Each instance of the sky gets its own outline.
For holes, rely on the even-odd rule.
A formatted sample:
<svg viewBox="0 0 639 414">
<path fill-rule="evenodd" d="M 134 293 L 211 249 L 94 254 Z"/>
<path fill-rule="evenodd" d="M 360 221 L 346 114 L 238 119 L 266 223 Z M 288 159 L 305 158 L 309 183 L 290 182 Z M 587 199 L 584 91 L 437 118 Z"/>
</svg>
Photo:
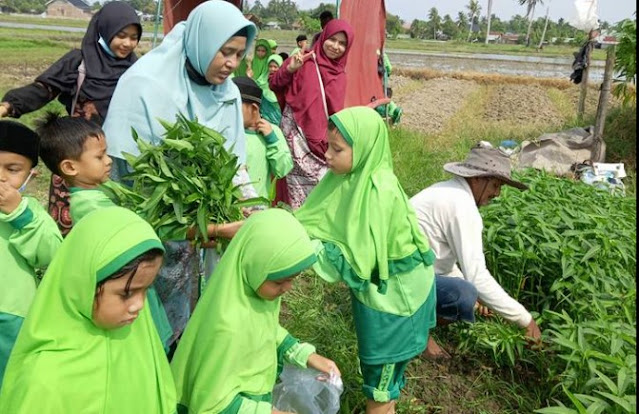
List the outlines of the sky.
<svg viewBox="0 0 639 414">
<path fill-rule="evenodd" d="M 427 11 L 435 6 L 441 15 L 450 14 L 454 17 L 460 10 L 466 10 L 465 6 L 469 3 L 469 0 L 386 0 L 385 4 L 388 12 L 398 15 L 405 21 L 410 22 L 416 18 L 427 20 Z M 631 18 L 636 10 L 635 0 L 599 0 L 599 20 L 615 23 L 626 18 Z M 569 21 L 576 16 L 574 0 L 544 0 L 544 6 L 536 8 L 536 16 L 544 16 L 546 12 L 546 5 L 550 2 L 550 17 L 555 21 L 561 17 Z M 493 13 L 502 19 L 508 19 L 516 14 L 525 15 L 526 11 L 525 6 L 520 6 L 517 0 L 493 0 Z M 318 0 L 294 0 L 302 10 L 316 7 L 322 1 Z M 488 0 L 479 0 L 482 10 L 482 14 L 486 13 Z M 269 0 L 262 0 L 263 4 L 267 4 Z M 324 4 L 333 0 L 323 0 Z M 255 0 L 249 0 L 251 4 Z"/>
</svg>

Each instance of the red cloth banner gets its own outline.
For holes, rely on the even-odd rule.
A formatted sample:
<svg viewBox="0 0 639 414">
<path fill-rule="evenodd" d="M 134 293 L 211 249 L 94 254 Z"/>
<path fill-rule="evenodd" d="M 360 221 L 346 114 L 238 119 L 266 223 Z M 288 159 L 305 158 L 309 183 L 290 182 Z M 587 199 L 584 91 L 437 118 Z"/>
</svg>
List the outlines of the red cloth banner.
<svg viewBox="0 0 639 414">
<path fill-rule="evenodd" d="M 383 50 L 386 30 L 386 13 L 384 0 L 343 0 L 340 9 L 340 19 L 346 20 L 353 28 L 355 32 L 355 41 L 350 52 L 346 69 L 348 79 L 345 103 L 347 107 L 365 105 L 369 104 L 373 97 L 380 99 L 384 97 L 383 86 L 383 79 L 378 72 L 378 56 L 377 52 Z"/>
<path fill-rule="evenodd" d="M 191 10 L 206 0 L 163 0 L 163 20 L 164 34 L 166 34 L 180 21 L 186 20 Z M 241 7 L 243 0 L 225 0 L 240 8 Z"/>
</svg>

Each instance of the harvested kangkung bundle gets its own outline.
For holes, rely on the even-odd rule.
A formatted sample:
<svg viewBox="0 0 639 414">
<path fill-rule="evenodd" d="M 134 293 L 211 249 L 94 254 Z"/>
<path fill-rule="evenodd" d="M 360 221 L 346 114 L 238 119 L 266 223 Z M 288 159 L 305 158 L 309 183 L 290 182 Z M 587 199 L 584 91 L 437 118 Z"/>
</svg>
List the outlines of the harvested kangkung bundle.
<svg viewBox="0 0 639 414">
<path fill-rule="evenodd" d="M 133 182 L 131 189 L 109 181 L 104 187 L 107 194 L 118 204 L 134 211 L 147 220 L 164 240 L 175 240 L 184 239 L 188 228 L 197 228 L 196 239 L 208 241 L 207 227 L 209 223 L 221 223 L 238 221 L 244 218 L 241 208 L 263 204 L 268 204 L 268 200 L 259 198 L 243 200 L 239 185 L 234 184 L 233 180 L 239 169 L 237 156 L 224 146 L 225 138 L 217 132 L 179 114 L 176 123 L 161 122 L 166 131 L 161 141 L 155 145 L 139 138 L 135 130 L 131 131 L 141 153 L 138 157 L 124 153 L 126 160 L 134 171 L 125 178 Z"/>
</svg>

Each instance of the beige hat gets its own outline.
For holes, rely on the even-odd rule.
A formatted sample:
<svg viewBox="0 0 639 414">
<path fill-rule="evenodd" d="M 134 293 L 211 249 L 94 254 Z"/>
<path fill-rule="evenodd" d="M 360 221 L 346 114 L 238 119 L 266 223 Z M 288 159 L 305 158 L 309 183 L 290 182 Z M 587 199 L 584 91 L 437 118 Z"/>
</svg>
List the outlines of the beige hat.
<svg viewBox="0 0 639 414">
<path fill-rule="evenodd" d="M 471 150 L 465 161 L 459 162 L 448 163 L 444 165 L 444 170 L 455 175 L 466 178 L 477 177 L 492 177 L 500 179 L 506 184 L 522 190 L 528 189 L 528 186 L 511 178 L 511 168 L 510 159 L 506 154 L 495 148 L 479 145 L 471 149 Z"/>
</svg>

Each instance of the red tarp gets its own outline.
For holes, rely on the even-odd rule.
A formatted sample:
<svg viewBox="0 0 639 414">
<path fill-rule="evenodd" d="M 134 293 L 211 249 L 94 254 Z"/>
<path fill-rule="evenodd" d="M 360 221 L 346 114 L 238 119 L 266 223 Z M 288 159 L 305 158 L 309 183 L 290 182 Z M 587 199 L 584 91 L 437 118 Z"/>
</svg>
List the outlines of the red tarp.
<svg viewBox="0 0 639 414">
<path fill-rule="evenodd" d="M 384 0 L 343 0 L 340 9 L 340 18 L 349 22 L 355 31 L 355 41 L 350 51 L 346 70 L 348 77 L 346 100 L 346 107 L 370 104 L 372 96 L 378 99 L 384 98 L 383 81 L 377 72 L 378 64 L 377 50 L 383 50 L 385 39 L 386 10 Z"/>
<path fill-rule="evenodd" d="M 181 21 L 186 20 L 190 11 L 205 0 L 164 0 L 163 5 L 163 16 L 164 34 L 168 33 L 174 25 Z M 242 0 L 225 0 L 233 4 L 240 8 L 241 8 Z"/>
</svg>

